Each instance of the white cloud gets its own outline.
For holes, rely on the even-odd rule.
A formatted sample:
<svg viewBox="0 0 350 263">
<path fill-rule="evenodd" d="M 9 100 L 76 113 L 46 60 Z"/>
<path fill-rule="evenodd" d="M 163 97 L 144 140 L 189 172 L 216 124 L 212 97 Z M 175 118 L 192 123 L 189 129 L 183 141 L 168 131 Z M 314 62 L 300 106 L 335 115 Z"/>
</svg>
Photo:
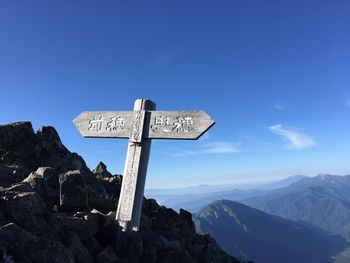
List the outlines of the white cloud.
<svg viewBox="0 0 350 263">
<path fill-rule="evenodd" d="M 287 107 L 279 103 L 275 103 L 273 106 L 275 109 L 280 110 L 286 110 L 287 108 Z"/>
<path fill-rule="evenodd" d="M 201 148 L 194 150 L 189 150 L 180 152 L 174 155 L 179 156 L 195 155 L 206 154 L 223 154 L 236 153 L 240 151 L 238 143 L 224 142 L 213 142 L 211 143 L 207 143 L 203 144 Z"/>
<path fill-rule="evenodd" d="M 294 129 L 288 128 L 284 128 L 281 124 L 277 124 L 269 127 L 269 130 L 276 134 L 280 136 L 284 139 L 288 141 L 288 146 L 289 148 L 298 149 L 304 149 L 312 147 L 317 145 L 317 144 L 314 140 L 314 139 L 309 136 Z"/>
</svg>

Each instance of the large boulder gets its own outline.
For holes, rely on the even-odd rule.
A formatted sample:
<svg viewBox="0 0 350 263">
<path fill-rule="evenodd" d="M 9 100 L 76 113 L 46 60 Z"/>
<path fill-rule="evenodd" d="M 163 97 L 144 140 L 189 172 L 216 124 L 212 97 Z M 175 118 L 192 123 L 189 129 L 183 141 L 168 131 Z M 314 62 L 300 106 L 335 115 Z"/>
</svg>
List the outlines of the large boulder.
<svg viewBox="0 0 350 263">
<path fill-rule="evenodd" d="M 93 260 L 89 252 L 83 244 L 75 232 L 68 232 L 64 239 L 63 243 L 68 250 L 70 251 L 73 256 L 76 263 L 93 263 Z"/>
<path fill-rule="evenodd" d="M 39 167 L 35 172 L 30 174 L 23 182 L 28 183 L 32 188 L 36 192 L 41 196 L 45 203 L 48 209 L 59 203 L 59 177 L 56 169 L 49 167 Z"/>
<path fill-rule="evenodd" d="M 88 202 L 87 191 L 85 183 L 83 174 L 78 170 L 69 171 L 64 174 L 59 175 L 60 191 L 60 210 L 65 211 L 75 211 L 84 210 L 88 208 Z"/>
<path fill-rule="evenodd" d="M 14 223 L 11 223 L 0 227 L 0 248 L 4 249 L 9 256 L 16 262 L 27 262 L 40 263 L 44 262 L 63 263 L 75 263 L 74 259 L 71 253 L 60 242 L 48 239 L 38 237 L 23 229 Z"/>
<path fill-rule="evenodd" d="M 45 237 L 50 237 L 52 233 L 51 229 L 45 219 L 46 212 L 44 203 L 38 194 L 34 192 L 16 192 L 6 191 L 0 198 L 0 205 L 4 210 L 4 217 L 13 222 L 14 222 L 21 227 L 37 235 Z"/>
<path fill-rule="evenodd" d="M 83 242 L 95 236 L 98 231 L 98 224 L 96 220 L 89 220 L 86 218 L 77 217 L 68 215 L 65 213 L 53 213 L 49 218 L 49 223 L 54 232 L 56 237 L 60 240 L 62 240 L 67 232 L 72 232 L 76 233 Z"/>
</svg>

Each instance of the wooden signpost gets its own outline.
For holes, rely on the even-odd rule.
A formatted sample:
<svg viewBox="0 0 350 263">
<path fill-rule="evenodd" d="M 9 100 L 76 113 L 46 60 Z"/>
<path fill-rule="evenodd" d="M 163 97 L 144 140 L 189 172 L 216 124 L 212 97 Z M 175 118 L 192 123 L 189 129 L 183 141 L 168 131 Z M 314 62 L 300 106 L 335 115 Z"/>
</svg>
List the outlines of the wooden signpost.
<svg viewBox="0 0 350 263">
<path fill-rule="evenodd" d="M 156 111 L 156 104 L 149 100 L 139 99 L 135 101 L 134 111 L 113 111 L 83 112 L 73 121 L 75 125 L 84 137 L 121 138 L 129 138 L 127 155 L 125 163 L 124 174 L 116 217 L 120 224 L 124 230 L 130 229 L 138 232 L 139 227 L 146 175 L 151 144 L 151 139 L 197 139 L 209 129 L 215 123 L 205 111 Z"/>
</svg>

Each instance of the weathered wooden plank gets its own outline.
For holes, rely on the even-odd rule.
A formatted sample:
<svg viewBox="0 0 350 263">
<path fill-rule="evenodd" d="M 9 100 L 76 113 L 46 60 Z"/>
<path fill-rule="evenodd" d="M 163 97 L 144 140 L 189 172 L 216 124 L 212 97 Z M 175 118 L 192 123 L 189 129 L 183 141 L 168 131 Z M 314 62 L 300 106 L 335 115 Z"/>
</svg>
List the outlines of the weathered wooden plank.
<svg viewBox="0 0 350 263">
<path fill-rule="evenodd" d="M 141 142 L 141 141 L 143 137 L 144 124 L 145 118 L 145 111 L 143 110 L 141 111 L 134 111 L 132 128 L 129 140 L 132 142 Z"/>
<path fill-rule="evenodd" d="M 150 126 L 148 132 L 144 136 L 151 139 L 197 139 L 203 134 L 212 126 L 215 124 L 215 123 L 208 114 L 204 111 L 151 111 L 150 122 Z"/>
<path fill-rule="evenodd" d="M 205 111 L 148 111 L 150 118 L 150 122 L 149 129 L 146 128 L 144 132 L 142 132 L 143 127 L 139 130 L 135 129 L 136 126 L 132 127 L 133 119 L 134 117 L 135 119 L 134 123 L 137 122 L 143 123 L 145 116 L 145 111 L 136 111 L 135 113 L 130 111 L 122 111 L 118 112 L 110 111 L 98 112 L 83 112 L 73 121 L 76 126 L 84 137 L 129 138 L 134 141 L 141 141 L 141 137 L 147 139 L 197 139 L 211 127 L 215 123 Z"/>
<path fill-rule="evenodd" d="M 133 119 L 133 111 L 93 111 L 91 112 L 82 112 L 73 122 L 80 132 L 84 137 L 88 137 L 123 138 L 129 138 Z"/>
<path fill-rule="evenodd" d="M 151 140 L 147 139 L 142 139 L 142 134 L 146 129 L 143 127 L 149 127 L 149 114 L 145 114 L 145 110 L 155 110 L 155 104 L 149 100 L 135 100 L 134 113 L 132 127 L 133 125 L 133 130 L 130 135 L 128 146 L 127 158 L 125 162 L 124 175 L 117 211 L 116 218 L 124 230 L 131 229 L 137 231 L 139 228 L 143 198 L 145 182 L 149 156 L 150 154 Z"/>
</svg>

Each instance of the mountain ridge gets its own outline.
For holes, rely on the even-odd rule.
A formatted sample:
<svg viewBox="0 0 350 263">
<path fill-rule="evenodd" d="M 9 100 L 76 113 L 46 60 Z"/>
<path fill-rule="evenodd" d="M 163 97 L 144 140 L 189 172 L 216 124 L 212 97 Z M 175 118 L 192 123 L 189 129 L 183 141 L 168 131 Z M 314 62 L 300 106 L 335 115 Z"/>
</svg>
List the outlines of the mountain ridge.
<svg viewBox="0 0 350 263">
<path fill-rule="evenodd" d="M 250 257 L 255 263 L 266 262 L 274 263 L 283 262 L 287 263 L 298 262 L 331 262 L 331 257 L 336 255 L 347 246 L 347 242 L 339 236 L 330 236 L 324 231 L 308 224 L 295 222 L 271 215 L 239 203 L 228 200 L 220 200 L 212 203 L 201 209 L 194 217 L 197 230 L 201 233 L 207 232 L 214 236 L 221 246 L 230 254 L 241 255 L 241 258 Z"/>
</svg>

